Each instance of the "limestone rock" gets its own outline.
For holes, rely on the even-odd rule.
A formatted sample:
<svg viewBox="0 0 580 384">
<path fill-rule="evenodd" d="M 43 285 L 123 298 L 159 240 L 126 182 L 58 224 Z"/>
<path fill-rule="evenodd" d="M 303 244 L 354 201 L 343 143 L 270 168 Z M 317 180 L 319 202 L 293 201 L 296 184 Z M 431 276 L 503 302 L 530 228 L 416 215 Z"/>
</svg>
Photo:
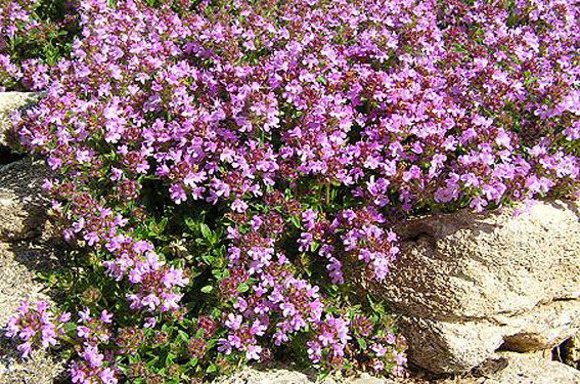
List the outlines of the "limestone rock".
<svg viewBox="0 0 580 384">
<path fill-rule="evenodd" d="M 7 142 L 5 134 L 11 128 L 11 124 L 12 115 L 17 109 L 24 108 L 38 101 L 40 97 L 40 93 L 24 92 L 0 92 L 0 145 L 7 146 Z"/>
<path fill-rule="evenodd" d="M 28 383 L 43 384 L 50 384 L 63 373 L 65 363 L 42 351 L 35 352 L 32 358 L 24 360 L 20 358 L 16 348 L 16 344 L 2 337 L 8 320 L 16 311 L 21 301 L 35 302 L 39 300 L 50 300 L 44 286 L 36 277 L 36 270 L 50 270 L 58 260 L 55 250 L 46 247 L 47 243 L 41 234 L 46 216 L 46 203 L 40 194 L 42 181 L 46 174 L 46 168 L 27 159 L 6 165 L 0 167 L 0 384 Z M 19 240 L 28 240 L 20 243 Z"/>
<path fill-rule="evenodd" d="M 219 381 L 219 384 L 264 384 L 268 383 L 277 384 L 288 384 L 292 383 L 301 384 L 310 384 L 311 382 L 305 374 L 295 371 L 283 370 L 259 371 L 251 369 L 245 369 L 245 370 L 237 374 Z"/>
<path fill-rule="evenodd" d="M 455 379 L 452 381 L 444 381 L 439 384 L 557 384 L 580 384 L 580 372 L 564 364 L 547 359 L 537 354 L 525 354 L 510 352 L 503 352 L 495 356 L 495 360 L 502 361 L 506 367 L 478 378 L 471 378 Z"/>
<path fill-rule="evenodd" d="M 487 322 L 457 323 L 409 317 L 402 318 L 399 324 L 409 344 L 408 356 L 414 364 L 435 373 L 460 372 L 466 372 L 479 365 L 493 354 L 503 344 L 502 333 L 492 324 Z"/>
<path fill-rule="evenodd" d="M 367 374 L 364 374 L 357 378 L 348 378 L 331 376 L 317 381 L 315 372 L 309 376 L 302 372 L 291 369 L 286 369 L 282 368 L 262 370 L 251 367 L 247 367 L 241 371 L 227 377 L 218 377 L 211 384 L 316 384 L 395 384 L 396 382 L 391 380 L 375 378 Z M 416 382 L 403 381 L 402 383 L 415 384 Z"/>
<path fill-rule="evenodd" d="M 38 245 L 19 245 L 4 243 L 0 243 L 0 384 L 28 383 L 41 384 L 52 384 L 55 378 L 63 374 L 65 367 L 65 362 L 54 358 L 44 351 L 37 351 L 32 358 L 24 360 L 21 359 L 16 349 L 17 344 L 2 337 L 8 320 L 16 311 L 22 301 L 28 301 L 34 303 L 40 300 L 50 301 L 44 286 L 36 277 L 36 270 L 46 270 L 53 267 L 56 257 L 54 251 Z"/>
<path fill-rule="evenodd" d="M 7 348 L 6 354 L 0 353 L 0 384 L 51 384 L 62 383 L 61 379 L 66 378 L 65 367 L 65 362 L 57 360 L 44 351 L 34 351 L 30 359 L 22 360 L 18 357 L 18 353 L 14 349 L 9 346 L 5 346 L 3 341 L 0 341 L 0 348 Z"/>
<path fill-rule="evenodd" d="M 580 369 L 580 334 L 577 334 L 572 337 L 564 342 L 559 349 L 561 356 L 562 361 L 566 364 L 576 369 Z"/>
<path fill-rule="evenodd" d="M 553 348 L 576 334 L 580 328 L 580 303 L 576 300 L 569 301 L 556 301 L 546 304 L 538 305 L 532 310 L 519 315 L 511 316 L 494 316 L 494 319 L 507 329 L 503 332 L 504 338 L 504 348 L 512 351 L 523 352 L 540 350 Z M 514 331 L 507 331 L 508 327 Z"/>
<path fill-rule="evenodd" d="M 421 218 L 410 223 L 404 232 L 401 256 L 392 269 L 387 281 L 380 284 L 371 284 L 370 288 L 401 315 L 401 327 L 409 342 L 409 357 L 412 362 L 435 373 L 454 372 L 465 372 L 480 364 L 498 348 L 520 351 L 526 351 L 554 347 L 577 332 L 580 327 L 580 211 L 579 202 L 561 201 L 553 203 L 539 203 L 532 206 L 529 212 L 516 215 L 513 209 L 503 209 L 482 215 L 466 211 Z"/>
<path fill-rule="evenodd" d="M 376 378 L 377 377 L 363 376 L 362 377 L 355 379 L 354 379 L 350 382 L 353 384 L 395 384 L 395 381 Z"/>
<path fill-rule="evenodd" d="M 42 183 L 48 172 L 46 167 L 29 159 L 26 159 L 0 167 L 0 240 L 11 242 L 30 238 L 39 235 L 46 220 L 46 211 L 47 203 L 46 199 L 42 194 Z"/>
</svg>

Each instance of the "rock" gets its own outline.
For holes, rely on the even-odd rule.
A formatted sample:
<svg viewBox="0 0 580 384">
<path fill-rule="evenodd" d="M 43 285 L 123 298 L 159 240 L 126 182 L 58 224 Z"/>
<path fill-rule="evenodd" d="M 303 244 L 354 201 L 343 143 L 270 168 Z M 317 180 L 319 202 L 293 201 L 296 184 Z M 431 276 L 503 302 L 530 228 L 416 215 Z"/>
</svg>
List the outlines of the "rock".
<svg viewBox="0 0 580 384">
<path fill-rule="evenodd" d="M 284 369 L 278 369 L 260 370 L 249 367 L 228 377 L 220 377 L 214 380 L 211 384 L 289 384 L 293 383 L 300 384 L 310 384 L 312 383 L 305 374 L 297 371 Z"/>
<path fill-rule="evenodd" d="M 30 160 L 26 159 L 8 165 L 0 166 L 0 384 L 28 383 L 43 384 L 53 383 L 64 371 L 64 362 L 54 358 L 44 351 L 35 352 L 32 358 L 24 360 L 20 359 L 15 343 L 3 338 L 4 328 L 9 318 L 14 315 L 21 301 L 35 302 L 39 300 L 50 301 L 46 288 L 36 277 L 36 271 L 44 271 L 52 269 L 58 261 L 57 252 L 48 246 L 50 242 L 45 236 L 46 202 L 40 193 L 42 180 L 47 174 L 45 167 Z"/>
<path fill-rule="evenodd" d="M 335 376 L 331 376 L 321 380 L 317 380 L 315 372 L 308 376 L 305 373 L 291 369 L 271 369 L 261 370 L 251 367 L 247 367 L 241 371 L 227 377 L 218 377 L 211 384 L 315 384 L 313 383 L 322 384 L 395 384 L 395 381 L 384 379 L 379 379 L 363 373 L 359 378 L 347 378 Z M 407 383 L 410 384 L 419 384 L 416 381 L 410 382 L 402 380 L 401 384 Z"/>
<path fill-rule="evenodd" d="M 9 244 L 4 243 L 0 243 L 0 327 L 5 326 L 8 320 L 16 311 L 22 301 L 26 301 L 35 302 L 41 300 L 48 300 L 49 298 L 44 291 L 44 286 L 36 280 L 35 269 L 34 263 L 39 262 L 45 257 L 47 257 L 46 252 L 42 249 L 16 248 Z"/>
<path fill-rule="evenodd" d="M 559 351 L 560 352 L 562 361 L 566 364 L 576 369 L 580 369 L 580 334 L 577 334 L 567 340 L 560 346 Z"/>
<path fill-rule="evenodd" d="M 42 351 L 37 351 L 32 358 L 24 360 L 20 358 L 16 348 L 16 344 L 2 337 L 5 331 L 5 327 L 9 318 L 15 314 L 22 300 L 34 303 L 40 300 L 51 302 L 43 284 L 37 280 L 35 270 L 46 270 L 54 266 L 55 257 L 54 251 L 38 245 L 19 245 L 0 243 L 0 384 L 28 383 L 41 384 L 48 384 L 53 383 L 54 379 L 62 374 L 64 370 L 64 361 L 53 358 L 49 353 Z"/>
<path fill-rule="evenodd" d="M 503 343 L 502 335 L 493 324 L 485 322 L 457 323 L 410 317 L 404 317 L 400 319 L 399 325 L 409 344 L 408 356 L 414 364 L 435 373 L 455 373 L 466 372 L 479 365 L 493 354 Z"/>
<path fill-rule="evenodd" d="M 17 110 L 31 105 L 39 100 L 41 93 L 25 92 L 0 92 L 0 145 L 5 146 L 7 145 L 6 131 L 9 131 L 12 125 L 11 121 L 13 113 Z"/>
<path fill-rule="evenodd" d="M 515 216 L 514 209 L 506 208 L 482 215 L 464 211 L 421 218 L 410 223 L 403 232 L 402 255 L 396 262 L 385 282 L 380 284 L 369 283 L 373 292 L 387 301 L 388 305 L 401 315 L 401 327 L 409 343 L 409 358 L 414 364 L 436 373 L 450 373 L 466 372 L 485 361 L 498 348 L 520 351 L 527 351 L 554 347 L 577 332 L 580 327 L 580 230 L 580 206 L 579 202 L 562 201 L 553 203 L 537 203 L 528 212 Z"/>
<path fill-rule="evenodd" d="M 47 202 L 42 193 L 42 185 L 44 178 L 49 175 L 46 166 L 28 159 L 24 159 L 17 162 L 6 165 L 0 167 L 0 241 L 8 241 L 12 242 L 31 238 L 40 234 L 46 219 L 46 212 Z"/>
<path fill-rule="evenodd" d="M 389 380 L 380 379 L 373 377 L 360 377 L 362 378 L 355 379 L 350 382 L 353 384 L 393 384 L 396 382 Z"/>
<path fill-rule="evenodd" d="M 493 358 L 504 363 L 505 368 L 485 375 L 479 378 L 456 378 L 451 381 L 444 381 L 439 384 L 557 384 L 576 384 L 580 383 L 580 372 L 564 364 L 547 359 L 537 354 L 524 354 L 512 352 L 502 352 Z"/>
<path fill-rule="evenodd" d="M 42 351 L 37 351 L 33 353 L 30 359 L 25 360 L 21 360 L 12 346 L 8 345 L 4 345 L 5 341 L 0 341 L 0 348 L 4 348 L 8 349 L 5 355 L 0 351 L 0 384 L 52 384 L 66 382 L 61 380 L 66 377 L 65 370 L 65 362 L 56 360 L 48 354 Z"/>
<path fill-rule="evenodd" d="M 497 315 L 493 318 L 507 329 L 504 332 L 504 348 L 513 351 L 522 352 L 549 349 L 557 346 L 577 333 L 580 326 L 580 306 L 577 300 L 570 301 L 555 301 L 550 303 L 537 305 L 533 310 L 520 315 L 510 316 Z M 508 327 L 514 329 L 513 333 L 507 331 Z"/>
</svg>

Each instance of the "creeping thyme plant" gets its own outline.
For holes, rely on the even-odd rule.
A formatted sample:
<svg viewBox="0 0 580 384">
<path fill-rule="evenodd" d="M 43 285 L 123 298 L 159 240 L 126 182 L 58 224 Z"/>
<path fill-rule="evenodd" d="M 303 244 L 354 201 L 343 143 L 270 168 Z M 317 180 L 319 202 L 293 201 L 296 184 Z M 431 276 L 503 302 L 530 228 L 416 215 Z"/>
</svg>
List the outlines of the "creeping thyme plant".
<svg viewBox="0 0 580 384">
<path fill-rule="evenodd" d="M 22 6 L 22 0 L 3 0 L 0 69 L 3 88 L 45 90 L 43 101 L 14 120 L 20 148 L 44 158 L 54 173 L 43 185 L 53 200 L 51 211 L 70 246 L 68 268 L 49 273 L 46 280 L 65 295 L 58 308 L 25 303 L 8 325 L 8 332 L 25 356 L 36 348 L 53 348 L 71 359 L 70 372 L 73 383 L 182 383 L 230 371 L 247 362 L 266 363 L 284 358 L 325 371 L 368 371 L 380 375 L 405 373 L 405 343 L 378 300 L 368 295 L 360 281 L 383 281 L 399 252 L 397 227 L 413 214 L 468 208 L 481 211 L 508 203 L 540 198 L 577 197 L 580 184 L 579 8 L 568 0 L 443 1 L 395 0 L 230 0 L 198 1 L 82 0 L 58 5 L 67 12 L 68 23 L 50 21 L 64 38 L 50 44 L 59 52 L 57 60 L 42 49 L 34 59 L 20 57 L 16 41 L 26 44 L 31 26 L 41 23 L 37 8 Z"/>
</svg>

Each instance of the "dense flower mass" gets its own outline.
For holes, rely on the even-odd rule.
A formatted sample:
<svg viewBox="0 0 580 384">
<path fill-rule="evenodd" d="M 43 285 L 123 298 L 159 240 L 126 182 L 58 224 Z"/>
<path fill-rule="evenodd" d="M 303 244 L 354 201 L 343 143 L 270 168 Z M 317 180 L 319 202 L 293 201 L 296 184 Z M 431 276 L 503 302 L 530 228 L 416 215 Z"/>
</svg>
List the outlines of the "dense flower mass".
<svg viewBox="0 0 580 384">
<path fill-rule="evenodd" d="M 54 198 L 53 213 L 62 221 L 65 240 L 84 249 L 83 280 L 70 284 L 69 311 L 82 305 L 104 314 L 98 320 L 81 311 L 75 334 L 64 339 L 75 346 L 77 359 L 70 368 L 74 383 L 115 383 L 122 376 L 147 380 L 182 379 L 225 370 L 242 360 L 267 362 L 284 353 L 327 369 L 357 368 L 382 373 L 403 373 L 405 339 L 396 335 L 379 304 L 356 293 L 360 277 L 383 281 L 399 251 L 396 227 L 412 214 L 469 207 L 479 211 L 506 203 L 553 196 L 578 196 L 580 181 L 579 8 L 563 0 L 466 1 L 254 0 L 150 2 L 81 0 L 77 9 L 81 32 L 68 55 L 52 66 L 38 58 L 31 66 L 29 89 L 46 89 L 45 99 L 15 121 L 22 147 L 45 157 L 55 176 L 44 184 Z M 19 77 L 13 58 L 0 55 L 0 72 Z M 27 21 L 14 0 L 14 12 L 2 16 L 13 24 Z M 6 23 L 1 35 L 8 41 L 19 31 Z M 10 324 L 22 324 L 30 315 L 25 311 Z M 53 344 L 53 338 L 40 335 L 44 348 Z M 16 333 L 27 343 L 33 332 Z"/>
</svg>

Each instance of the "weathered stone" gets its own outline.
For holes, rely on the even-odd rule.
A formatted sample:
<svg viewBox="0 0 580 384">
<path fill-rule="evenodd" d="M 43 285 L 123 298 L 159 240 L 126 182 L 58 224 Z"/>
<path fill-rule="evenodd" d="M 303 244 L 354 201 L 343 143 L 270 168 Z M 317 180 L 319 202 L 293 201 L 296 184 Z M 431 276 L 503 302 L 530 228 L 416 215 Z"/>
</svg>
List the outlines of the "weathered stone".
<svg viewBox="0 0 580 384">
<path fill-rule="evenodd" d="M 65 362 L 54 358 L 44 351 L 36 351 L 31 359 L 22 360 L 16 349 L 16 344 L 2 337 L 7 320 L 14 314 L 22 301 L 35 302 L 39 300 L 50 301 L 46 293 L 46 287 L 36 279 L 36 270 L 46 270 L 53 268 L 58 259 L 54 249 L 46 247 L 47 243 L 43 224 L 46 217 L 45 202 L 40 194 L 42 181 L 47 172 L 44 167 L 29 160 L 22 160 L 8 165 L 0 166 L 0 241 L 0 272 L 0 384 L 28 383 L 43 384 L 53 383 L 56 378 L 63 374 Z M 26 242 L 17 242 L 26 238 Z"/>
<path fill-rule="evenodd" d="M 22 300 L 34 303 L 40 300 L 51 302 L 46 293 L 46 287 L 36 279 L 36 270 L 47 270 L 54 266 L 55 257 L 54 251 L 38 245 L 19 245 L 4 243 L 0 243 L 0 384 L 28 383 L 41 384 L 51 384 L 55 378 L 63 374 L 65 362 L 51 356 L 46 351 L 37 351 L 32 358 L 23 360 L 16 349 L 17 344 L 2 337 L 8 320 L 16 311 Z"/>
<path fill-rule="evenodd" d="M 442 382 L 439 384 L 576 384 L 580 383 L 580 372 L 559 362 L 549 360 L 537 354 L 524 354 L 512 352 L 500 352 L 493 358 L 498 361 L 502 361 L 505 368 L 497 371 L 486 374 L 482 377 L 478 378 L 456 378 L 452 380 Z"/>
<path fill-rule="evenodd" d="M 309 376 L 302 372 L 290 369 L 273 369 L 261 370 L 250 367 L 226 377 L 218 377 L 211 384 L 316 384 L 396 384 L 394 383 L 418 384 L 420 381 L 408 381 L 404 380 L 395 382 L 394 380 L 376 378 L 364 373 L 359 378 L 350 378 L 346 377 L 332 376 L 322 379 L 317 379 L 314 372 Z"/>
<path fill-rule="evenodd" d="M 558 350 L 560 352 L 562 361 L 566 364 L 576 369 L 580 369 L 580 334 L 577 334 L 572 337 L 563 343 Z"/>
<path fill-rule="evenodd" d="M 61 380 L 66 377 L 65 362 L 57 360 L 48 353 L 42 350 L 34 351 L 32 355 L 29 359 L 23 360 L 19 357 L 19 353 L 10 345 L 6 345 L 5 340 L 0 340 L 0 348 L 7 348 L 6 354 L 0 353 L 0 384 L 54 384 L 68 381 Z"/>
<path fill-rule="evenodd" d="M 301 384 L 310 384 L 312 383 L 305 374 L 294 370 L 281 369 L 259 370 L 248 367 L 245 369 L 230 376 L 224 377 L 220 377 L 214 380 L 212 384 L 264 384 L 268 383 L 277 384 L 288 384 L 292 383 Z"/>
<path fill-rule="evenodd" d="M 546 304 L 542 304 L 537 306 L 532 310 L 519 315 L 511 316 L 507 316 L 497 315 L 493 317 L 498 323 L 504 326 L 504 348 L 512 351 L 523 352 L 553 348 L 576 334 L 580 328 L 580 304 L 577 299 L 569 301 L 557 301 Z M 511 328 L 513 331 L 507 331 Z"/>
<path fill-rule="evenodd" d="M 580 329 L 580 261 L 580 205 L 576 202 L 536 203 L 528 212 L 516 216 L 513 209 L 504 209 L 482 215 L 464 211 L 453 214 L 432 216 L 412 221 L 405 230 L 401 255 L 384 284 L 371 284 L 371 289 L 387 301 L 390 307 L 402 315 L 401 326 L 410 343 L 409 358 L 414 363 L 435 373 L 467 371 L 484 361 L 499 347 L 522 351 L 554 347 Z"/>
<path fill-rule="evenodd" d="M 408 354 L 413 363 L 435 373 L 458 372 L 465 372 L 480 364 L 496 351 L 503 343 L 502 333 L 492 324 L 484 321 L 465 324 L 461 322 L 456 323 L 417 318 L 404 318 L 400 319 L 400 326 L 407 339 L 409 346 Z"/>
<path fill-rule="evenodd" d="M 12 125 L 11 121 L 12 115 L 16 110 L 27 107 L 38 101 L 40 97 L 40 93 L 24 92 L 0 92 L 0 145 L 7 145 L 6 132 L 9 131 Z"/>
<path fill-rule="evenodd" d="M 395 382 L 391 380 L 380 379 L 375 377 L 362 377 L 352 380 L 352 384 L 394 384 Z"/>
<path fill-rule="evenodd" d="M 35 163 L 29 159 L 17 161 L 0 167 L 0 240 L 12 242 L 29 238 L 40 235 L 46 218 L 46 208 L 47 202 L 42 193 L 42 181 L 48 174 L 47 168 L 39 163 Z"/>
</svg>

